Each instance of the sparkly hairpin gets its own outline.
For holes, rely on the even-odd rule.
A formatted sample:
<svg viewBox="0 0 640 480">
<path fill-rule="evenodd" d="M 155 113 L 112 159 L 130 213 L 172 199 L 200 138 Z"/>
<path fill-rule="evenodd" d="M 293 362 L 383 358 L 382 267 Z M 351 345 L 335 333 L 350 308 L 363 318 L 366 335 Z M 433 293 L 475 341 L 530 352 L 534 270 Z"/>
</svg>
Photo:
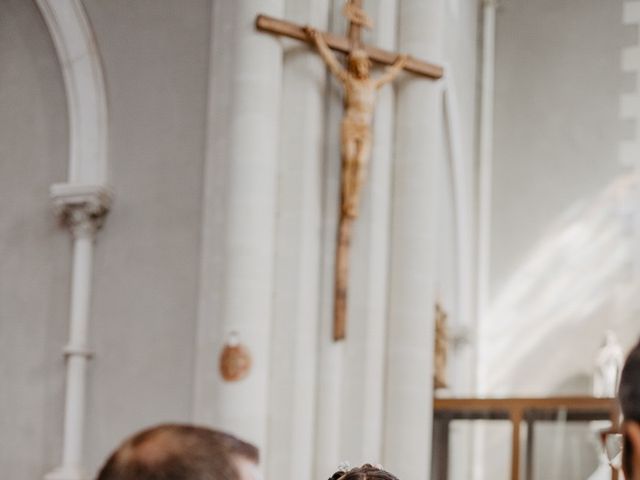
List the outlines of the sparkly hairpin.
<svg viewBox="0 0 640 480">
<path fill-rule="evenodd" d="M 350 463 L 347 461 L 343 461 L 338 465 L 337 470 L 330 478 L 329 480 L 339 480 L 346 476 L 347 474 L 351 469 Z"/>
</svg>

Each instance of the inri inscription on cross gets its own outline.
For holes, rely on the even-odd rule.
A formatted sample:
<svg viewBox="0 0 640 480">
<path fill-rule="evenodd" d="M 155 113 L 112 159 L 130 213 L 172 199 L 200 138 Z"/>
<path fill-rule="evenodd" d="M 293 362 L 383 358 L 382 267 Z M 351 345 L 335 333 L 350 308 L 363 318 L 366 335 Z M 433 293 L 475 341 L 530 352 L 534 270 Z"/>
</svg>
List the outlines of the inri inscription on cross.
<svg viewBox="0 0 640 480">
<path fill-rule="evenodd" d="M 441 67 L 404 55 L 386 51 L 361 42 L 361 28 L 372 28 L 372 22 L 362 7 L 362 0 L 347 0 L 343 12 L 349 22 L 348 36 L 342 37 L 318 31 L 309 26 L 304 26 L 262 15 L 257 16 L 256 27 L 262 31 L 286 36 L 313 44 L 333 75 L 340 81 L 344 89 L 344 113 L 341 125 L 341 201 L 338 230 L 335 269 L 333 339 L 338 340 L 345 338 L 346 324 L 349 253 L 353 221 L 358 217 L 360 195 L 365 177 L 372 144 L 371 126 L 377 90 L 394 79 L 403 69 L 407 71 L 433 79 L 440 79 L 444 73 Z M 381 76 L 371 77 L 370 72 L 371 60 L 389 66 Z M 333 51 L 347 54 L 346 69 L 338 60 Z"/>
</svg>

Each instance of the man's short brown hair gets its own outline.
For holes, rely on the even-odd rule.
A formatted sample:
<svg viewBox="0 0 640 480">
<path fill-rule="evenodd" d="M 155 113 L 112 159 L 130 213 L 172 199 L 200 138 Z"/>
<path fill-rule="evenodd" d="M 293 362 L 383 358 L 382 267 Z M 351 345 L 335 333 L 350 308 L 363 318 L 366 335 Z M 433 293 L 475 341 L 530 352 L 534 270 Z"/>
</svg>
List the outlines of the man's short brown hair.
<svg viewBox="0 0 640 480">
<path fill-rule="evenodd" d="M 229 434 L 198 426 L 175 424 L 165 424 L 141 431 L 123 442 L 120 446 L 109 458 L 97 476 L 97 480 L 239 480 L 239 474 L 234 462 L 235 458 L 243 457 L 257 464 L 259 459 L 256 447 Z"/>
</svg>

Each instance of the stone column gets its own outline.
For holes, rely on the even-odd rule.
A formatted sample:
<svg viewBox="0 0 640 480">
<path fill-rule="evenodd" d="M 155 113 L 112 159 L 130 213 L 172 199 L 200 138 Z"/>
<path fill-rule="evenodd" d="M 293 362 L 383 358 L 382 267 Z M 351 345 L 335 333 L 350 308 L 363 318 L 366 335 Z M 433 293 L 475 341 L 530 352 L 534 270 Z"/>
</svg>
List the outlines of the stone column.
<svg viewBox="0 0 640 480">
<path fill-rule="evenodd" d="M 432 382 L 434 327 L 434 303 L 435 193 L 434 182 L 437 163 L 442 161 L 442 99 L 440 83 L 408 75 L 398 88 L 396 118 L 396 146 L 391 233 L 390 290 L 387 343 L 387 369 L 384 464 L 400 478 L 429 478 L 432 418 Z M 442 63 L 443 13 L 443 0 L 402 0 L 399 4 L 399 50 L 433 62 Z"/>
<path fill-rule="evenodd" d="M 342 456 L 340 439 L 342 418 L 342 406 L 343 365 L 345 341 L 337 342 L 332 340 L 333 329 L 334 275 L 338 218 L 340 203 L 340 123 L 343 115 L 342 86 L 329 74 L 326 92 L 325 127 L 324 141 L 325 145 L 323 200 L 322 256 L 319 310 L 320 319 L 317 358 L 318 369 L 317 382 L 314 478 L 321 479 L 332 473 L 340 462 L 344 460 Z M 340 11 L 345 3 L 340 0 L 331 0 L 328 30 L 339 35 L 344 35 L 346 31 L 346 22 Z"/>
<path fill-rule="evenodd" d="M 257 445 L 265 458 L 267 444 L 269 365 L 273 288 L 274 247 L 282 55 L 281 39 L 256 31 L 254 24 L 257 13 L 281 17 L 283 13 L 283 0 L 237 0 L 233 2 L 215 2 L 212 17 L 212 30 L 208 136 L 203 213 L 203 260 L 198 331 L 194 418 L 233 432 Z M 224 339 L 231 331 L 237 331 L 241 342 L 247 346 L 253 359 L 252 369 L 245 379 L 234 382 L 223 382 L 215 366 Z"/>
<path fill-rule="evenodd" d="M 320 269 L 322 200 L 324 139 L 323 115 L 325 104 L 326 70 L 323 62 L 314 49 L 299 42 L 285 41 L 279 158 L 278 209 L 275 254 L 274 297 L 269 394 L 270 416 L 269 441 L 269 457 L 264 459 L 267 478 L 294 479 L 313 477 L 316 382 Z M 326 30 L 328 3 L 324 0 L 287 0 L 285 18 L 296 23 L 313 25 L 319 29 Z"/>
<path fill-rule="evenodd" d="M 391 189 L 392 183 L 394 140 L 394 85 L 387 85 L 378 92 L 375 110 L 372 153 L 361 201 L 361 212 L 354 226 L 351 251 L 348 311 L 348 336 L 344 343 L 345 353 L 344 369 L 341 393 L 342 419 L 339 436 L 341 459 L 347 459 L 354 465 L 369 462 L 381 462 L 383 435 L 386 327 L 388 308 L 388 280 Z M 374 29 L 364 31 L 364 39 L 367 43 L 396 52 L 398 0 L 380 0 L 376 2 L 365 2 L 366 8 L 374 23 Z"/>
<path fill-rule="evenodd" d="M 93 254 L 93 249 L 96 233 L 101 226 L 110 205 L 111 197 L 108 191 L 102 187 L 80 186 L 63 184 L 52 186 L 52 195 L 57 212 L 63 221 L 69 228 L 73 237 L 73 251 L 69 339 L 64 351 L 66 359 L 66 387 L 64 421 L 63 454 L 61 467 L 46 475 L 46 480 L 81 480 L 85 478 L 82 462 L 85 415 L 85 398 L 88 362 L 91 356 L 88 341 Z"/>
</svg>

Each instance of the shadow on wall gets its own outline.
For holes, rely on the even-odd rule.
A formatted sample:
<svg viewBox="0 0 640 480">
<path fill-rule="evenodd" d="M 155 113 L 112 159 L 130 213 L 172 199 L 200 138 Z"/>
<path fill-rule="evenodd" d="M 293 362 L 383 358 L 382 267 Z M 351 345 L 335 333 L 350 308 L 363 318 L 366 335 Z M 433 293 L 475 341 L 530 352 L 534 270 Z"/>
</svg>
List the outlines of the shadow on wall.
<svg viewBox="0 0 640 480">
<path fill-rule="evenodd" d="M 577 202 L 559 218 L 492 300 L 479 333 L 479 388 L 482 395 L 548 395 L 557 393 L 556 388 L 568 377 L 585 374 L 590 375 L 597 350 L 607 328 L 616 331 L 624 346 L 630 346 L 640 332 L 638 325 L 640 282 L 637 262 L 640 234 L 640 216 L 636 206 L 640 204 L 640 176 L 626 175 L 616 179 L 594 198 Z M 574 391 L 561 393 L 585 394 L 584 385 Z"/>
</svg>

